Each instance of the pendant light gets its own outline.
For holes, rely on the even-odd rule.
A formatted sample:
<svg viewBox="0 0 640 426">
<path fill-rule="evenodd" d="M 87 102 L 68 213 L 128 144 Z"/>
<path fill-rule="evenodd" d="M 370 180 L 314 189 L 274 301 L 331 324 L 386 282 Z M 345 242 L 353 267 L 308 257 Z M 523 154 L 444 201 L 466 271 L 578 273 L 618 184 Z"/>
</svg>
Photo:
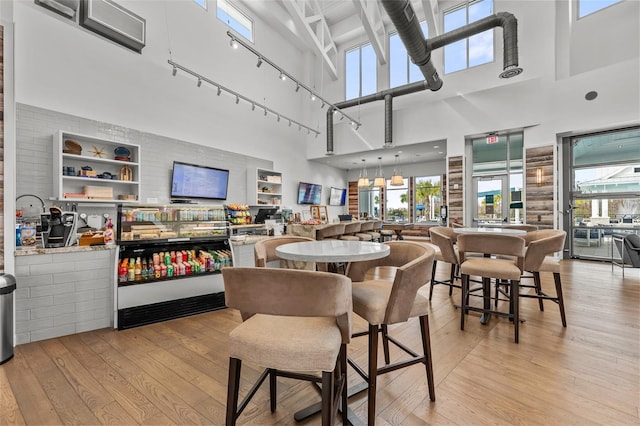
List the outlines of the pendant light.
<svg viewBox="0 0 640 426">
<path fill-rule="evenodd" d="M 398 164 L 398 159 L 399 155 L 397 153 L 395 156 L 395 161 L 393 173 L 390 185 L 393 186 L 403 186 L 404 184 L 404 179 L 400 172 L 399 173 Z"/>
<path fill-rule="evenodd" d="M 358 187 L 369 187 L 370 185 L 370 181 L 367 175 L 365 164 L 366 159 L 362 159 L 362 167 L 358 181 Z"/>
<path fill-rule="evenodd" d="M 383 174 L 382 169 L 381 157 L 378 157 L 378 169 L 374 181 L 373 185 L 374 187 L 383 188 L 386 186 L 386 180 Z"/>
</svg>

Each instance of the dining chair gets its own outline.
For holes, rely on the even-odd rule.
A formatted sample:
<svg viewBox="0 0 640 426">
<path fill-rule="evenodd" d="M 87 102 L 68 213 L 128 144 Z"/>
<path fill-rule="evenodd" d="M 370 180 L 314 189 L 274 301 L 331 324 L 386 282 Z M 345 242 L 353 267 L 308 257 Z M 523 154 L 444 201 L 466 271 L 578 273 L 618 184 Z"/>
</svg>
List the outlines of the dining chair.
<svg viewBox="0 0 640 426">
<path fill-rule="evenodd" d="M 515 236 L 496 234 L 463 234 L 458 236 L 457 243 L 460 262 L 460 271 L 462 279 L 461 312 L 461 330 L 464 330 L 465 317 L 469 311 L 481 312 L 483 316 L 492 315 L 506 317 L 514 323 L 514 339 L 517 344 L 519 340 L 519 297 L 509 297 L 509 311 L 503 312 L 491 308 L 491 279 L 510 281 L 510 294 L 518 294 L 518 288 L 524 265 L 524 257 L 525 239 Z M 479 308 L 470 304 L 469 297 L 470 276 L 477 276 L 482 278 L 483 299 L 483 307 Z M 481 253 L 482 257 L 470 256 L 469 253 Z M 498 256 L 508 256 L 506 259 Z"/>
<path fill-rule="evenodd" d="M 339 236 L 344 234 L 345 227 L 345 223 L 336 223 L 324 226 L 316 230 L 316 240 L 333 239 L 337 239 Z"/>
<path fill-rule="evenodd" d="M 255 267 L 276 267 L 294 269 L 299 269 L 316 270 L 315 262 L 305 262 L 282 259 L 276 255 L 276 248 L 281 245 L 285 244 L 309 241 L 313 241 L 313 239 L 308 237 L 287 235 L 267 238 L 257 241 L 254 246 Z"/>
<path fill-rule="evenodd" d="M 270 384 L 270 412 L 276 411 L 277 393 L 277 376 L 322 384 L 322 425 L 332 425 L 339 405 L 346 413 L 347 401 L 347 390 L 346 377 L 347 366 L 346 345 L 350 340 L 352 328 L 352 293 L 351 280 L 343 275 L 322 272 L 285 269 L 236 267 L 222 269 L 226 306 L 240 311 L 242 322 L 229 333 L 229 370 L 226 415 L 226 426 L 233 426 L 249 402 L 268 376 Z M 239 396 L 241 370 L 244 362 L 266 368 L 239 405 Z M 343 424 L 347 424 L 346 415 L 342 415 Z"/>
<path fill-rule="evenodd" d="M 449 296 L 451 296 L 454 288 L 461 288 L 460 285 L 455 284 L 459 267 L 460 263 L 458 254 L 454 242 L 455 233 L 453 232 L 453 228 L 447 227 L 432 227 L 429 231 L 432 244 L 435 244 L 438 248 L 435 258 L 430 285 L 429 300 L 431 300 L 433 291 L 435 285 L 441 284 L 449 286 Z M 437 261 L 451 264 L 449 279 L 444 280 L 435 280 Z"/>
<path fill-rule="evenodd" d="M 524 276 L 521 278 L 520 289 L 525 288 L 531 288 L 535 289 L 535 294 L 519 292 L 519 297 L 526 298 L 534 298 L 538 299 L 540 311 L 544 311 L 543 300 L 551 300 L 559 305 L 560 314 L 563 327 L 566 327 L 566 319 L 560 273 L 560 266 L 559 259 L 551 255 L 563 250 L 566 237 L 566 232 L 562 230 L 542 230 L 536 232 L 538 238 L 531 239 L 527 245 L 524 260 L 524 270 L 531 273 L 531 276 Z M 555 296 L 549 295 L 542 290 L 540 275 L 541 272 L 551 272 L 554 277 L 554 281 L 556 292 Z M 521 280 L 525 278 L 533 278 L 533 284 L 523 284 Z"/>
<path fill-rule="evenodd" d="M 366 232 L 372 237 L 372 241 L 381 242 L 381 233 L 380 233 L 382 225 L 382 221 L 380 220 L 374 220 L 376 221 L 372 221 L 372 229 Z"/>
<path fill-rule="evenodd" d="M 367 220 L 361 222 L 361 226 L 359 231 L 356 234 L 360 241 L 372 241 L 374 236 L 370 233 L 373 229 L 373 221 Z"/>
<path fill-rule="evenodd" d="M 418 363 L 425 364 L 430 400 L 435 402 L 435 393 L 428 317 L 429 301 L 417 291 L 430 281 L 433 261 L 435 254 L 433 249 L 421 243 L 405 241 L 386 242 L 390 249 L 390 254 L 386 257 L 370 261 L 352 262 L 348 274 L 353 283 L 353 311 L 368 322 L 368 331 L 354 333 L 353 337 L 368 336 L 368 370 L 366 371 L 349 359 L 349 363 L 368 384 L 368 425 L 374 425 L 376 415 L 376 402 L 377 376 Z M 423 355 L 418 354 L 402 343 L 388 334 L 388 325 L 405 322 L 412 317 L 419 317 Z M 390 364 L 389 341 L 408 354 L 410 358 Z M 378 367 L 378 334 L 382 335 L 385 366 Z M 389 272 L 395 268 L 392 281 L 388 276 L 372 276 L 370 271 L 377 270 Z"/>
</svg>

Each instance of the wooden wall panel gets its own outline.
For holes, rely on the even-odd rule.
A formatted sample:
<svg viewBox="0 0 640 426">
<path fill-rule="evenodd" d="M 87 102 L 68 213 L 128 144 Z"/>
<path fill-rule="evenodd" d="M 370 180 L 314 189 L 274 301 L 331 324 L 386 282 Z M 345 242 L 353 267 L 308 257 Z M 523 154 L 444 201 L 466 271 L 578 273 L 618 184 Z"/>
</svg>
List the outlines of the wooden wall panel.
<svg viewBox="0 0 640 426">
<path fill-rule="evenodd" d="M 357 181 L 353 181 L 348 183 L 348 214 L 355 216 L 353 217 L 358 217 L 359 204 L 358 203 L 358 188 Z"/>
<path fill-rule="evenodd" d="M 464 212 L 463 185 L 464 177 L 463 160 L 463 156 L 449 157 L 448 174 L 447 180 L 448 184 L 448 192 L 449 222 L 453 222 L 463 224 Z"/>
<path fill-rule="evenodd" d="M 554 156 L 554 146 L 548 146 L 526 149 L 526 170 L 525 197 L 526 223 L 536 225 L 541 229 L 554 229 L 554 185 L 555 181 Z M 542 182 L 538 185 L 537 178 L 537 171 L 539 167 L 542 172 Z"/>
</svg>

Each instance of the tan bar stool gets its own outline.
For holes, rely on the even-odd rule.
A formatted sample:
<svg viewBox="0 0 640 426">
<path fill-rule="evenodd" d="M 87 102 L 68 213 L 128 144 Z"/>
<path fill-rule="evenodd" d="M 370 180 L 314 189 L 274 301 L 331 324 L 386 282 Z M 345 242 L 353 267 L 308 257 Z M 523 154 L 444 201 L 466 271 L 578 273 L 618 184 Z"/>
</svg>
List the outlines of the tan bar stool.
<svg viewBox="0 0 640 426">
<path fill-rule="evenodd" d="M 344 230 L 342 235 L 338 238 L 343 240 L 360 241 L 360 238 L 355 234 L 360 231 L 361 227 L 361 222 L 347 222 L 344 226 Z"/>
</svg>

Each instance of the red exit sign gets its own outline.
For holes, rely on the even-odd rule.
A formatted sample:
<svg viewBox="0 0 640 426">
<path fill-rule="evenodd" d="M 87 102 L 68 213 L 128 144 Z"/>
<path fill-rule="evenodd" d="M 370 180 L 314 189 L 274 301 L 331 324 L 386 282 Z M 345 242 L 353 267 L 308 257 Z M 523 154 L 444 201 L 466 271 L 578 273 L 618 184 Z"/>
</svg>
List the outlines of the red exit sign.
<svg viewBox="0 0 640 426">
<path fill-rule="evenodd" d="M 493 144 L 498 142 L 498 136 L 496 135 L 486 136 L 486 143 L 489 144 Z"/>
</svg>

